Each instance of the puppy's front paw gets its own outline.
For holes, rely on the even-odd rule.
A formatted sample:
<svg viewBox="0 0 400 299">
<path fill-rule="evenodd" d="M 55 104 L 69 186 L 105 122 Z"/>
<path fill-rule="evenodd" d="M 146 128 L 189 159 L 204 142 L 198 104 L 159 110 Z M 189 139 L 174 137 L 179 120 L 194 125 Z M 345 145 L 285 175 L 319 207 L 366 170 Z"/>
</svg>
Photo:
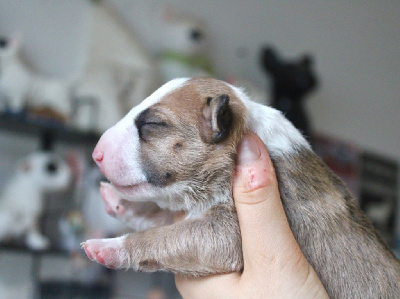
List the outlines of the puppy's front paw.
<svg viewBox="0 0 400 299">
<path fill-rule="evenodd" d="M 128 252 L 123 248 L 121 244 L 122 242 L 121 238 L 113 238 L 111 239 L 95 239 L 89 240 L 81 244 L 86 253 L 88 258 L 101 264 L 111 269 L 129 268 L 129 261 Z"/>
<path fill-rule="evenodd" d="M 113 187 L 110 183 L 102 182 L 100 184 L 100 192 L 101 198 L 102 198 L 105 205 L 105 209 L 107 213 L 111 216 L 116 217 L 123 215 L 125 212 L 125 208 L 120 204 L 121 200 L 121 198 Z"/>
</svg>

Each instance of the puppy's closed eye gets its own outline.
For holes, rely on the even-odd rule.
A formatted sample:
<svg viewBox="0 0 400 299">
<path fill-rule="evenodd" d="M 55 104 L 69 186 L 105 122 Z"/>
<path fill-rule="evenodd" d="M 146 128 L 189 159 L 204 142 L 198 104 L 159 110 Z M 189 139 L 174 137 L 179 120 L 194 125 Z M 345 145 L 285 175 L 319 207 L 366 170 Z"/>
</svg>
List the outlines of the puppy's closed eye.
<svg viewBox="0 0 400 299">
<path fill-rule="evenodd" d="M 161 131 L 165 130 L 169 127 L 167 123 L 154 114 L 150 109 L 147 109 L 141 113 L 137 118 L 135 121 L 135 127 L 136 125 L 138 131 L 139 137 L 142 141 L 146 141 L 153 136 L 160 136 Z"/>
<path fill-rule="evenodd" d="M 165 129 L 169 127 L 168 126 L 165 122 L 148 122 L 140 124 L 140 127 L 138 127 L 139 137 L 144 141 L 146 141 L 153 136 L 160 136 L 160 131 Z"/>
</svg>

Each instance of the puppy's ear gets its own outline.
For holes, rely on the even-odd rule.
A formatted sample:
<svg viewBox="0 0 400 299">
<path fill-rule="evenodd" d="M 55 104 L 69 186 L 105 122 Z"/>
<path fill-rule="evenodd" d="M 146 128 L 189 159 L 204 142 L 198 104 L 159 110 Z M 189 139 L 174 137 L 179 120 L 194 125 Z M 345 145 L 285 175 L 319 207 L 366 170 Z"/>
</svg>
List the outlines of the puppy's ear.
<svg viewBox="0 0 400 299">
<path fill-rule="evenodd" d="M 213 98 L 209 97 L 205 106 L 203 109 L 203 117 L 202 121 L 203 137 L 206 142 L 211 143 L 216 143 L 220 142 L 226 138 L 229 134 L 230 129 L 232 122 L 232 114 L 231 109 L 229 103 L 229 96 L 224 94 Z"/>
</svg>

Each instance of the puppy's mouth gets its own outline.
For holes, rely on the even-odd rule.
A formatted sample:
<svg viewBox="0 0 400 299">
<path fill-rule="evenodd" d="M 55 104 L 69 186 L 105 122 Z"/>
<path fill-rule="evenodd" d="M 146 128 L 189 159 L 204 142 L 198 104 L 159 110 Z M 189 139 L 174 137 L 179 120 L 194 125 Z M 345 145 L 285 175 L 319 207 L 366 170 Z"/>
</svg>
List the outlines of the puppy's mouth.
<svg viewBox="0 0 400 299">
<path fill-rule="evenodd" d="M 112 178 L 105 173 L 104 169 L 100 169 L 103 176 L 103 181 L 110 183 L 119 194 L 124 197 L 130 197 L 130 195 L 138 195 L 150 191 L 151 187 L 151 185 L 145 180 L 138 180 L 138 181 L 131 184 L 129 183 L 122 183 Z"/>
<path fill-rule="evenodd" d="M 128 194 L 146 191 L 147 190 L 149 190 L 150 186 L 151 185 L 146 182 L 143 182 L 135 184 L 127 185 L 121 185 L 111 181 L 112 186 L 120 193 L 123 194 Z"/>
<path fill-rule="evenodd" d="M 129 193 L 141 191 L 145 191 L 145 189 L 149 187 L 149 185 L 146 181 L 140 182 L 133 184 L 120 184 L 109 178 L 105 175 L 103 171 L 101 171 L 102 176 L 100 180 L 100 181 L 110 183 L 115 189 L 121 193 Z"/>
</svg>

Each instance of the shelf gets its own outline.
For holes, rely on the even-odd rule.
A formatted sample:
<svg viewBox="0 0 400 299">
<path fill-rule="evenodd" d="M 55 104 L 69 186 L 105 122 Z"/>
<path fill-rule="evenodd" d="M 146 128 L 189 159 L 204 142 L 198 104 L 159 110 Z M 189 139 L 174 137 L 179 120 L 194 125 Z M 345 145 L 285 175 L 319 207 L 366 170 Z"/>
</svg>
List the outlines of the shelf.
<svg viewBox="0 0 400 299">
<path fill-rule="evenodd" d="M 2 131 L 5 130 L 14 133 L 31 136 L 41 136 L 45 134 L 58 141 L 75 144 L 91 146 L 97 143 L 100 136 L 96 133 L 92 132 L 84 132 L 74 129 L 55 121 L 29 117 L 24 114 L 19 114 L 17 115 L 0 113 L 0 127 Z"/>
<path fill-rule="evenodd" d="M 98 283 L 90 284 L 82 282 L 82 283 L 71 281 L 45 281 L 40 282 L 39 287 L 39 297 L 42 298 L 112 298 L 112 288 L 110 283 Z"/>
<path fill-rule="evenodd" d="M 38 254 L 40 255 L 44 254 L 49 255 L 56 255 L 69 256 L 70 252 L 66 250 L 58 248 L 53 248 L 51 247 L 47 249 L 43 250 L 34 250 L 27 247 L 23 244 L 21 242 L 15 241 L 17 242 L 0 242 L 0 253 L 3 252 L 8 252 L 24 254 Z"/>
</svg>

